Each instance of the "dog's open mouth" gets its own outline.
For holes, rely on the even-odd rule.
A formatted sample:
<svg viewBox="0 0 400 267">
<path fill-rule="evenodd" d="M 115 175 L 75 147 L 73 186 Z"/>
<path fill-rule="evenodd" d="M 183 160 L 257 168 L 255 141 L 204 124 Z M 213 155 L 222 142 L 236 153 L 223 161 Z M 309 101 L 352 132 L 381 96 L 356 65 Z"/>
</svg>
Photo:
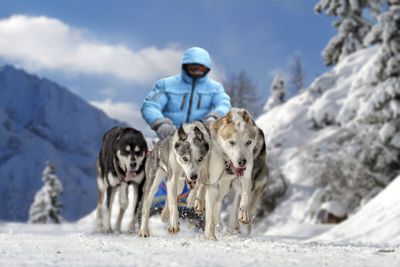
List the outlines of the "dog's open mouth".
<svg viewBox="0 0 400 267">
<path fill-rule="evenodd" d="M 130 170 L 126 172 L 126 175 L 124 180 L 127 182 L 132 181 L 133 181 L 134 177 L 136 176 L 136 172 L 134 170 Z"/>
<path fill-rule="evenodd" d="M 243 176 L 245 169 L 246 171 L 246 167 L 244 168 L 236 168 L 233 164 L 231 160 L 230 163 L 230 167 L 233 172 L 235 177 L 239 177 Z"/>
<path fill-rule="evenodd" d="M 189 178 L 185 175 L 186 183 L 187 183 L 187 187 L 191 190 L 192 190 L 194 189 L 196 185 L 196 181 L 194 180 L 187 179 Z"/>
</svg>

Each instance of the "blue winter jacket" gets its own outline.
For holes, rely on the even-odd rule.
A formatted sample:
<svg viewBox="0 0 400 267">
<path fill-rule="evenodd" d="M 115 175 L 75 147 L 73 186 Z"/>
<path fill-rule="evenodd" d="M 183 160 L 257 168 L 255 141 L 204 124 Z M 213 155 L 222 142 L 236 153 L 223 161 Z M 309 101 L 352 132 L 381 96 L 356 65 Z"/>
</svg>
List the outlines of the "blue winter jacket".
<svg viewBox="0 0 400 267">
<path fill-rule="evenodd" d="M 223 85 L 211 79 L 206 75 L 195 80 L 190 77 L 183 68 L 183 64 L 196 63 L 206 66 L 209 70 L 211 67 L 211 61 L 208 52 L 202 48 L 194 47 L 187 50 L 184 54 L 182 62 L 182 70 L 180 74 L 157 81 L 153 87 L 152 91 L 148 94 L 141 108 L 142 115 L 146 122 L 151 126 L 155 122 L 166 117 L 172 120 L 173 124 L 178 127 L 183 123 L 197 120 L 201 120 L 208 114 L 213 113 L 217 113 L 221 116 L 225 115 L 231 108 L 229 96 L 224 91 Z"/>
</svg>

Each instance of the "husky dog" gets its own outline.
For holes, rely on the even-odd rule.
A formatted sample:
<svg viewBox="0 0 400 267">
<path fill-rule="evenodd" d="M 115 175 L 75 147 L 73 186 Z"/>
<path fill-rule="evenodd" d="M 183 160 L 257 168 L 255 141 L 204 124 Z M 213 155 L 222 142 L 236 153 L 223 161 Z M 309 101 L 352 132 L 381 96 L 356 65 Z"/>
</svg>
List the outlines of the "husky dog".
<svg viewBox="0 0 400 267">
<path fill-rule="evenodd" d="M 249 213 L 251 219 L 254 217 L 258 203 L 269 182 L 269 170 L 266 164 L 266 155 L 265 139 L 262 130 L 258 128 L 258 132 L 259 132 L 256 145 L 253 152 L 254 156 L 253 167 L 251 175 L 250 209 Z M 235 194 L 229 219 L 228 231 L 231 233 L 240 232 L 240 227 L 238 221 L 238 214 L 241 188 L 240 187 L 240 178 L 235 177 L 233 171 L 227 166 L 225 175 L 231 175 L 231 187 L 235 189 Z M 204 185 L 200 183 L 194 190 L 191 191 L 186 205 L 190 208 L 194 208 L 196 213 L 200 214 L 204 212 L 205 209 L 204 204 Z M 228 192 L 229 188 L 225 187 L 220 187 L 226 189 L 226 191 L 219 190 L 215 205 L 214 218 L 216 227 L 222 230 L 222 227 L 220 215 L 223 198 L 225 197 Z M 247 226 L 247 234 L 250 234 L 251 230 L 250 223 Z"/>
<path fill-rule="evenodd" d="M 240 206 L 239 204 L 238 218 L 241 223 L 246 224 L 250 224 L 250 206 L 252 182 L 251 178 L 252 174 L 254 154 L 254 150 L 258 141 L 259 130 L 251 116 L 245 109 L 233 108 L 226 115 L 211 123 L 210 129 L 212 144 L 212 150 L 210 150 L 207 180 L 203 183 L 204 189 L 200 185 L 198 194 L 201 197 L 195 199 L 195 210 L 204 210 L 201 193 L 205 189 L 205 205 L 206 219 L 205 232 L 206 238 L 215 239 L 215 225 L 217 221 L 215 214 L 219 214 L 220 207 L 215 204 L 221 201 L 228 191 L 233 177 L 238 177 L 241 187 Z M 232 173 L 226 171 L 227 167 Z"/>
<path fill-rule="evenodd" d="M 255 215 L 258 203 L 268 184 L 269 180 L 269 170 L 266 164 L 266 155 L 265 139 L 262 130 L 258 128 L 259 135 L 258 133 L 257 143 L 253 151 L 254 155 L 253 167 L 251 175 L 251 179 L 250 206 L 249 211 L 251 221 Z M 232 186 L 235 190 L 235 195 L 230 216 L 229 221 L 228 231 L 232 233 L 236 232 L 240 232 L 240 227 L 238 221 L 238 215 L 241 188 L 240 187 L 240 178 L 235 178 L 232 182 Z M 214 212 L 217 227 L 222 226 L 220 218 L 220 212 L 223 198 L 227 192 L 219 192 L 217 199 L 216 207 Z M 250 223 L 247 226 L 247 234 L 250 234 L 251 230 Z"/>
<path fill-rule="evenodd" d="M 139 236 L 144 237 L 149 237 L 148 223 L 150 212 L 150 208 L 152 201 L 160 183 L 166 175 L 168 177 L 167 184 L 167 198 L 166 205 L 169 209 L 165 209 L 163 213 L 163 221 L 168 213 L 170 224 L 168 231 L 172 234 L 178 233 L 180 229 L 179 219 L 177 205 L 177 189 L 181 183 L 179 180 L 183 173 L 189 189 L 193 189 L 197 182 L 198 178 L 206 176 L 208 155 L 210 148 L 210 136 L 208 131 L 201 122 L 196 121 L 188 124 L 183 124 L 173 135 L 156 144 L 153 149 L 146 163 L 146 183 L 142 209 L 142 219 Z"/>
<path fill-rule="evenodd" d="M 98 190 L 97 219 L 96 217 L 97 226 L 97 230 L 107 233 L 112 232 L 111 225 L 111 213 L 113 201 L 118 188 L 119 194 L 120 209 L 118 218 L 116 224 L 115 230 L 120 232 L 122 218 L 128 205 L 128 195 L 127 197 L 128 184 L 132 184 L 134 191 L 133 207 L 134 213 L 127 232 L 134 232 L 137 218 L 138 203 L 143 195 L 143 189 L 145 178 L 145 166 L 147 151 L 147 144 L 141 132 L 132 128 L 118 127 L 114 127 L 104 134 L 102 141 L 102 145 L 97 162 L 97 168 L 98 174 L 97 178 Z M 105 190 L 107 194 L 106 203 L 106 218 L 104 228 L 103 225 L 103 216 L 102 209 Z"/>
</svg>

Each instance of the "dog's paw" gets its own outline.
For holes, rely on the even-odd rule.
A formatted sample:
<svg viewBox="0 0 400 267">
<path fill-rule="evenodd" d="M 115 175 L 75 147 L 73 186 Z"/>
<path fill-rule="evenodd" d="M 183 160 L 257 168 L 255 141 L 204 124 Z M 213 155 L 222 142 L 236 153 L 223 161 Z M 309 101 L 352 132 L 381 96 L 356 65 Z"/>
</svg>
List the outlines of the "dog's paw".
<svg viewBox="0 0 400 267">
<path fill-rule="evenodd" d="M 175 225 L 170 225 L 168 229 L 168 232 L 171 234 L 177 234 L 180 230 L 180 224 L 179 222 Z"/>
<path fill-rule="evenodd" d="M 238 225 L 232 228 L 229 228 L 227 229 L 228 233 L 232 235 L 241 234 L 240 226 Z"/>
<path fill-rule="evenodd" d="M 207 234 L 206 232 L 205 237 L 207 239 L 216 241 L 217 239 L 215 235 L 216 234 Z"/>
<path fill-rule="evenodd" d="M 138 236 L 144 238 L 150 237 L 149 232 L 148 230 L 140 229 Z"/>
<path fill-rule="evenodd" d="M 249 224 L 250 222 L 250 218 L 248 210 L 243 208 L 240 208 L 239 213 L 239 221 L 243 224 Z"/>
<path fill-rule="evenodd" d="M 197 214 L 202 214 L 205 210 L 205 208 L 202 201 L 200 199 L 196 198 L 195 197 L 194 209 Z"/>
<path fill-rule="evenodd" d="M 163 222 L 166 223 L 168 222 L 169 218 L 169 209 L 164 208 L 162 211 L 161 216 Z"/>
</svg>

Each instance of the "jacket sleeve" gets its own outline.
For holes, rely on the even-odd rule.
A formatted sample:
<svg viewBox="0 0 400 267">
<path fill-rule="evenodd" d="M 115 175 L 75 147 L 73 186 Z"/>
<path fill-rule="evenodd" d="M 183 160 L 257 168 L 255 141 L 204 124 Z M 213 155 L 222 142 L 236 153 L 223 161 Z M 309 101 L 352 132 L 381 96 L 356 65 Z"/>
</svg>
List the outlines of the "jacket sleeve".
<svg viewBox="0 0 400 267">
<path fill-rule="evenodd" d="M 160 80 L 156 82 L 151 91 L 147 96 L 144 101 L 141 109 L 141 113 L 144 120 L 150 125 L 157 120 L 164 118 L 162 111 L 166 105 L 168 100 L 167 96 L 164 92 L 164 81 Z"/>
<path fill-rule="evenodd" d="M 216 92 L 213 97 L 212 102 L 213 109 L 212 110 L 210 113 L 218 112 L 221 116 L 223 116 L 227 113 L 228 113 L 231 108 L 230 98 L 225 92 L 223 86 L 219 84 L 219 85 Z"/>
</svg>

